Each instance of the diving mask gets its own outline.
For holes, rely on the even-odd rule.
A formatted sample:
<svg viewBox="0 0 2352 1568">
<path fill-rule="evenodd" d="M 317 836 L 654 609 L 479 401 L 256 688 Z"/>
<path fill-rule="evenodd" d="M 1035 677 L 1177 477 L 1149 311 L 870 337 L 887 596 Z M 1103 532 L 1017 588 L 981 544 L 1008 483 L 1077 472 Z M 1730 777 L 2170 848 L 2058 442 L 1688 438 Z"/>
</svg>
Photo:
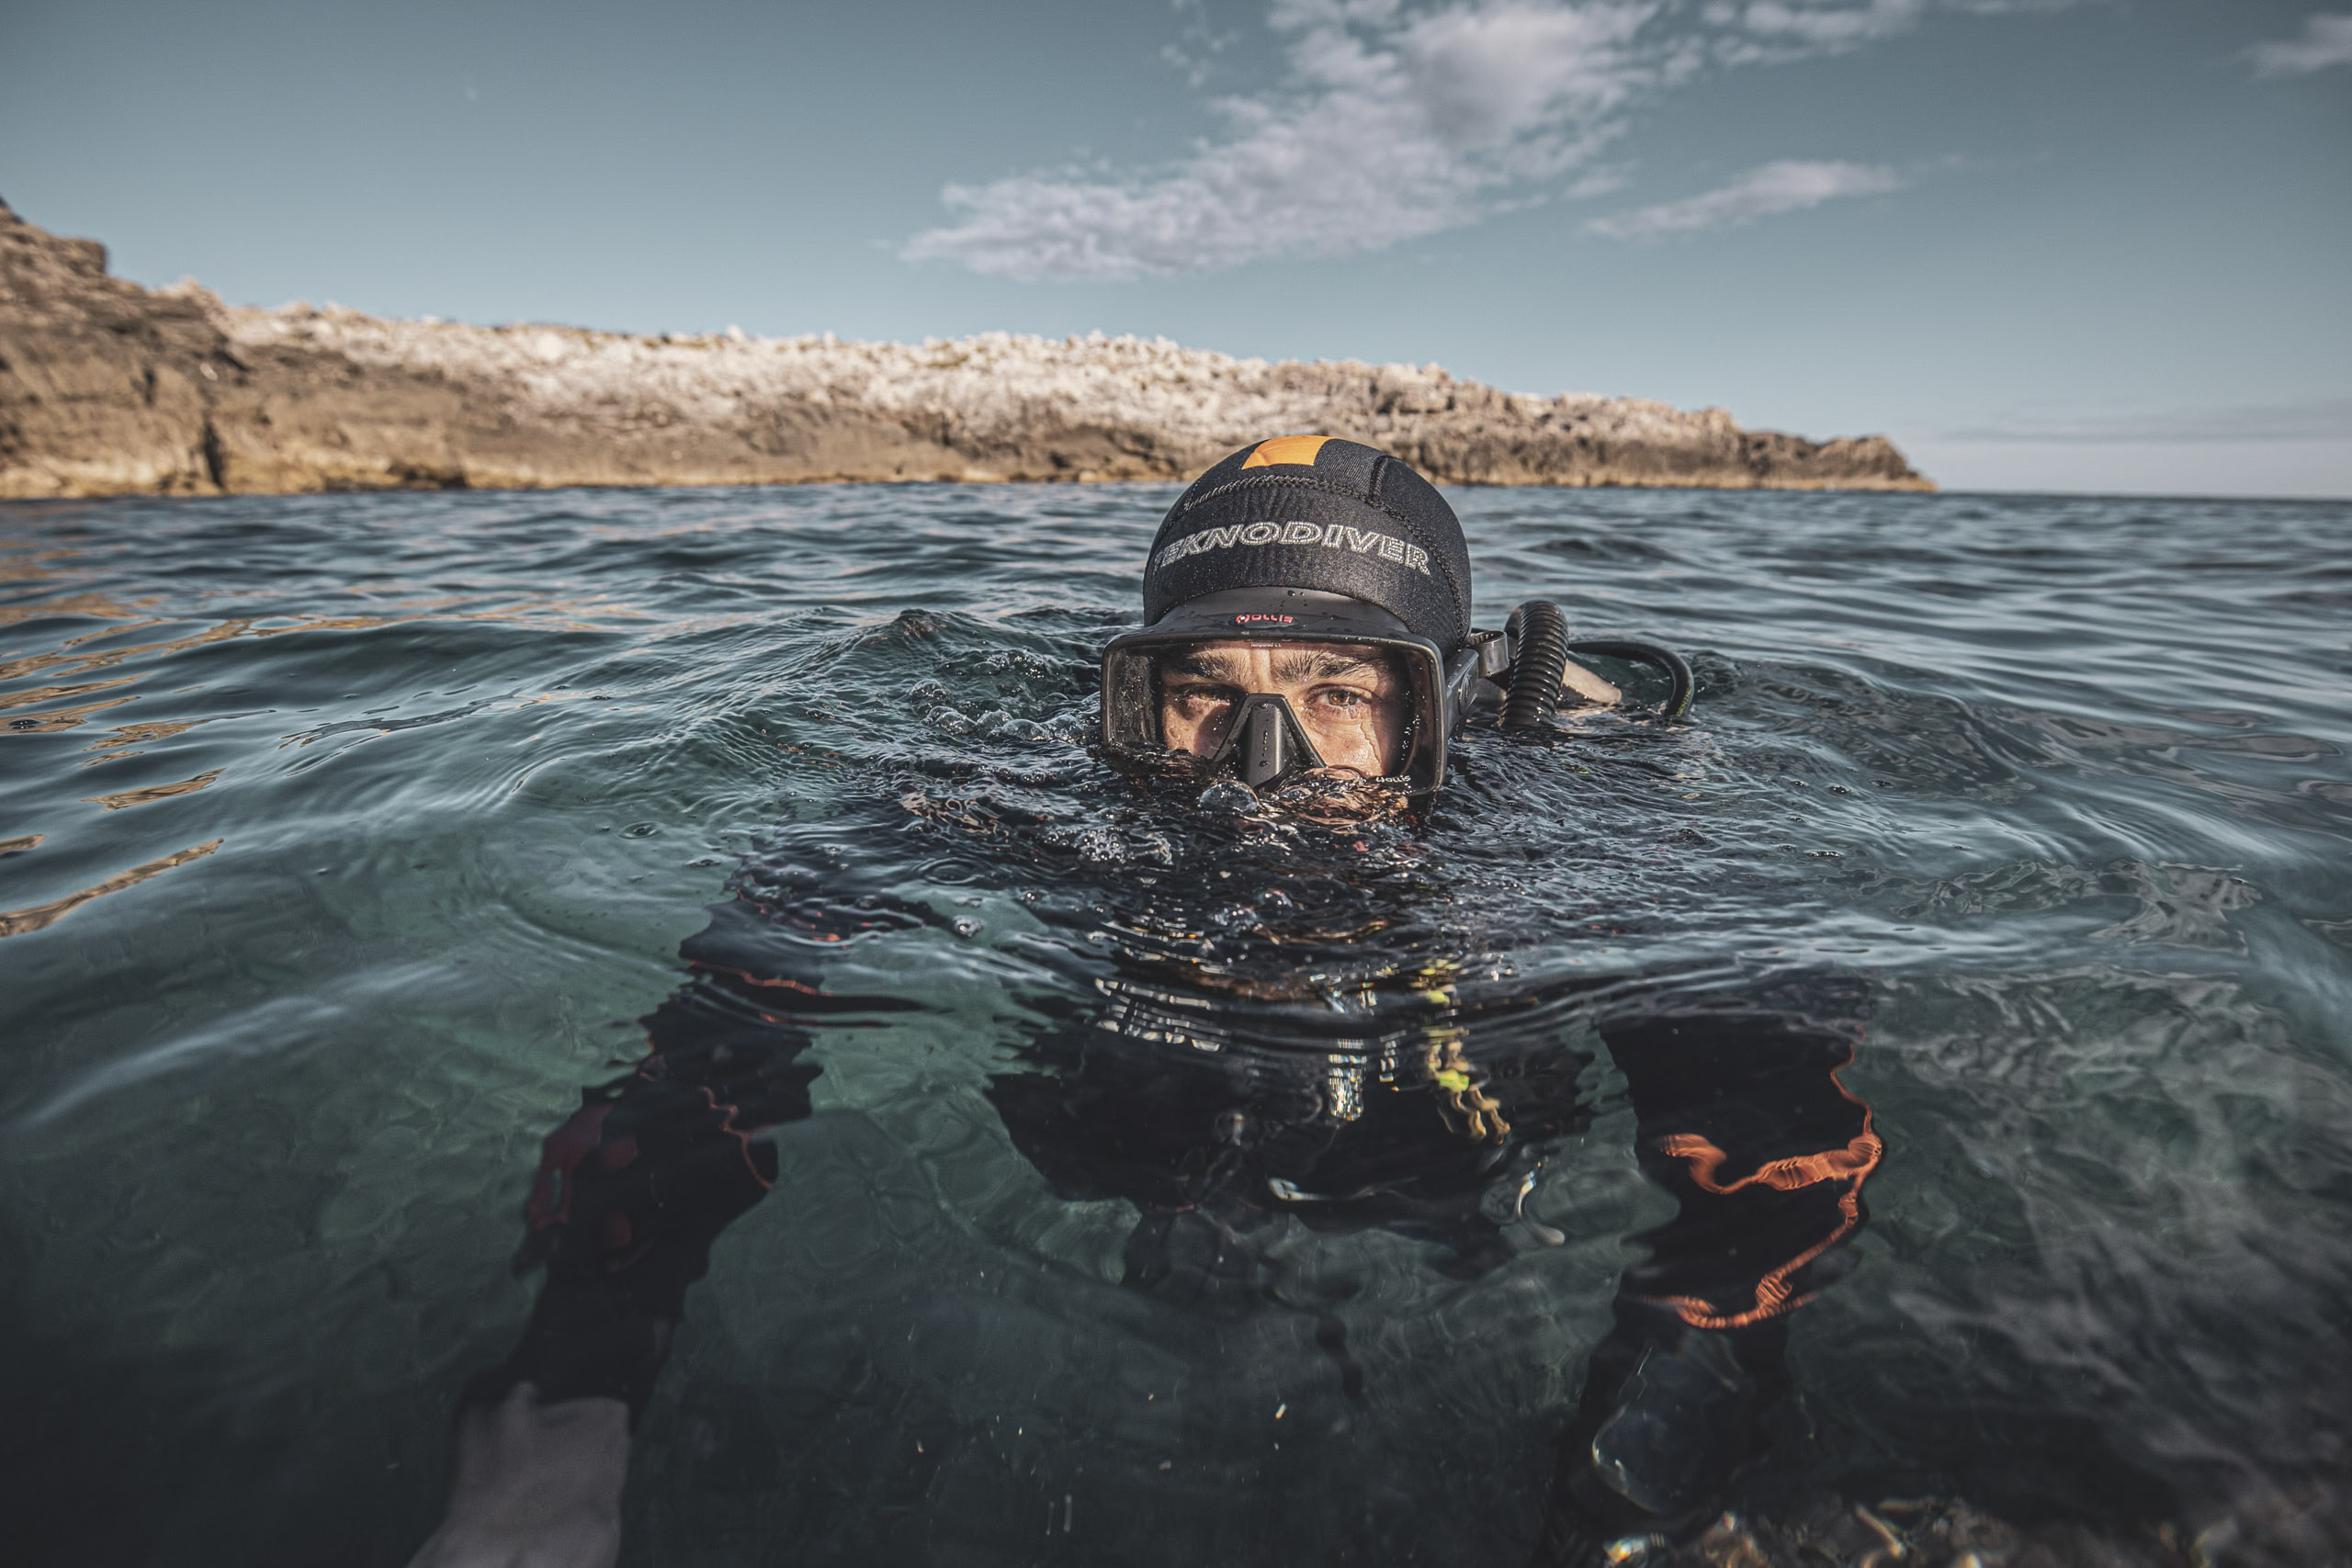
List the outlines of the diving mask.
<svg viewBox="0 0 2352 1568">
<path fill-rule="evenodd" d="M 1102 667 L 1102 737 L 1111 753 L 1142 759 L 1162 759 L 1171 750 L 1187 750 L 1258 789 L 1326 767 L 1382 776 L 1415 795 L 1427 795 L 1443 782 L 1447 739 L 1457 729 L 1479 667 L 1476 652 L 1458 653 L 1451 660 L 1385 611 L 1340 594 L 1288 588 L 1257 588 L 1216 592 L 1175 607 L 1150 626 L 1115 638 L 1104 650 Z M 1242 689 L 1239 680 L 1226 680 L 1224 699 L 1195 714 L 1179 706 L 1202 689 L 1202 663 L 1226 650 L 1271 649 L 1274 660 L 1292 662 L 1310 646 L 1340 665 L 1377 660 L 1393 682 L 1396 708 L 1379 768 L 1350 762 L 1345 734 L 1336 740 L 1331 716 L 1318 709 L 1304 718 L 1281 692 Z"/>
</svg>

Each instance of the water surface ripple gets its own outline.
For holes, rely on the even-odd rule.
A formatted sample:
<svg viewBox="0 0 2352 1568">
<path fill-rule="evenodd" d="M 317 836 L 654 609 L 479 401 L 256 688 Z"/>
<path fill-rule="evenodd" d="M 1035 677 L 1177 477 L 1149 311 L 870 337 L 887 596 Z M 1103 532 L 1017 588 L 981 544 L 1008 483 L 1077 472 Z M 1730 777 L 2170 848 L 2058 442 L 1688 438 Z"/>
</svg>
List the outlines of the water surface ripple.
<svg viewBox="0 0 2352 1568">
<path fill-rule="evenodd" d="M 1636 1168 L 1626 1087 L 1580 1021 L 1593 997 L 1667 973 L 1695 993 L 1831 973 L 1870 995 L 1868 1039 L 1843 1077 L 1886 1143 L 1849 1275 L 1792 1316 L 1792 1398 L 1748 1506 L 1818 1492 L 1957 1495 L 2013 1516 L 2200 1530 L 2222 1560 L 2290 1562 L 2352 1550 L 2352 506 L 2262 502 L 1459 491 L 1486 626 L 1540 593 L 1591 631 L 1647 633 L 1690 652 L 1702 685 L 1687 728 L 1600 723 L 1556 741 L 1472 735 L 1442 807 L 1421 830 L 1255 839 L 1144 799 L 1088 753 L 1096 649 L 1127 624 L 1166 488 L 919 487 L 21 503 L 0 508 L 0 1309 L 6 1529 L 47 1562 L 398 1563 L 436 1515 L 453 1393 L 509 1344 L 532 1292 L 507 1267 L 538 1140 L 644 1045 L 638 1024 L 680 981 L 679 944 L 733 888 L 779 907 L 835 895 L 911 913 L 843 946 L 827 983 L 894 1007 L 818 1030 L 814 1116 L 783 1130 L 777 1194 L 724 1235 L 645 1428 L 628 1506 L 628 1562 L 1521 1562 L 1537 1533 L 1555 1435 L 1623 1269 L 1672 1205 Z M 1058 1070 L 1035 1043 L 1110 998 L 1208 1008 L 1237 1063 L 1307 1048 L 1365 1063 L 1445 1040 L 1480 1064 L 1562 1074 L 1577 1114 L 1525 1134 L 1534 1182 L 1498 1255 L 1460 1269 L 1407 1228 L 1280 1232 L 1264 1312 L 1197 1311 L 1119 1286 L 1136 1206 L 1073 1192 L 1007 1135 L 1005 1083 Z M 1357 1386 L 1334 1378 L 1329 1323 L 1342 1325 Z"/>
</svg>

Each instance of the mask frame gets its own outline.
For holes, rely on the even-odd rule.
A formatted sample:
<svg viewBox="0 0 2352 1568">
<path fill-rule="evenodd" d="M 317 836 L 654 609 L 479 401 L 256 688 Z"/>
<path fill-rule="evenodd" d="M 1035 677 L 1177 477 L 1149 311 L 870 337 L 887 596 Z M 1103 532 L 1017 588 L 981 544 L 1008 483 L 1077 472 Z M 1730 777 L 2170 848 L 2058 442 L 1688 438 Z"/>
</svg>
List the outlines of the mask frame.
<svg viewBox="0 0 2352 1568">
<path fill-rule="evenodd" d="M 1106 645 L 1102 660 L 1102 739 L 1112 756 L 1158 761 L 1170 754 L 1161 733 L 1159 671 L 1163 659 L 1213 642 L 1340 644 L 1375 649 L 1393 657 L 1406 682 L 1408 708 L 1403 759 L 1392 780 L 1416 798 L 1432 795 L 1444 781 L 1447 744 L 1466 716 L 1471 685 L 1480 675 L 1477 651 L 1466 648 L 1449 658 L 1430 640 L 1416 636 L 1387 611 L 1339 594 L 1292 588 L 1227 590 L 1178 605 L 1151 626 L 1120 635 Z M 1286 701 L 1275 694 L 1249 694 L 1209 766 L 1231 761 L 1245 777 L 1255 761 L 1240 750 L 1254 728 L 1262 744 L 1272 724 L 1290 732 L 1273 745 L 1286 750 L 1294 739 L 1301 748 L 1301 763 L 1267 774 L 1269 783 L 1321 761 Z"/>
<path fill-rule="evenodd" d="M 1238 706 L 1221 746 L 1207 759 L 1212 767 L 1231 765 L 1242 782 L 1255 789 L 1276 784 L 1297 772 L 1318 770 L 1327 764 L 1285 697 L 1274 693 L 1247 694 Z"/>
</svg>

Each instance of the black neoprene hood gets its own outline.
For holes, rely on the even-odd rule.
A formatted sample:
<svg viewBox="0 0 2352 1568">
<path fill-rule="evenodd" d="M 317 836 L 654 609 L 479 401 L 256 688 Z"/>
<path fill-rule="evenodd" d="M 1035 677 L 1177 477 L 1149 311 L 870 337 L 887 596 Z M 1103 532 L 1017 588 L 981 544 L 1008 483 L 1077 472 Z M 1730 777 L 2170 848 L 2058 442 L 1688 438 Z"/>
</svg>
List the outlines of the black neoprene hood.
<svg viewBox="0 0 2352 1568">
<path fill-rule="evenodd" d="M 1239 449 L 1204 474 L 1174 504 L 1159 528 L 1145 571 L 1144 613 L 1147 626 L 1157 625 L 1170 610 L 1208 594 L 1246 588 L 1295 588 L 1340 594 L 1390 613 L 1409 631 L 1449 655 L 1462 646 L 1470 630 L 1471 582 L 1467 550 L 1457 517 L 1437 490 L 1404 463 L 1371 446 L 1321 436 L 1284 436 Z"/>
</svg>

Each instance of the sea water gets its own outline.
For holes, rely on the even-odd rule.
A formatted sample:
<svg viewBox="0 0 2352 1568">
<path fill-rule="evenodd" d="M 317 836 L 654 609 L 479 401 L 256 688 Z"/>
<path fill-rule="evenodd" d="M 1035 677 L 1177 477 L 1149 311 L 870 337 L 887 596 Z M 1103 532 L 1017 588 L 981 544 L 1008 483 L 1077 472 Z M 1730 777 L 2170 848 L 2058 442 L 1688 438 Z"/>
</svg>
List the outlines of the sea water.
<svg viewBox="0 0 2352 1568">
<path fill-rule="evenodd" d="M 1645 635 L 1685 650 L 1700 681 L 1688 724 L 1598 719 L 1549 740 L 1471 733 L 1437 812 L 1404 835 L 1409 877 L 1318 871 L 1293 889 L 1363 915 L 1342 953 L 1253 948 L 1278 882 L 1217 905 L 1198 867 L 1090 750 L 1097 651 L 1135 616 L 1141 558 L 1171 489 L 917 486 L 54 502 L 0 507 L 0 1527 L 12 1562 L 225 1564 L 400 1563 L 438 1517 L 456 1392 L 510 1347 L 535 1288 L 509 1268 L 539 1140 L 633 1058 L 706 908 L 786 855 L 930 913 L 844 945 L 838 983 L 905 1008 L 816 1035 L 814 1115 L 781 1131 L 776 1190 L 722 1236 L 636 1445 L 625 1562 L 1515 1562 L 1536 1540 L 1557 1437 L 1622 1270 L 1673 1205 L 1638 1174 L 1626 1090 L 1604 1055 L 1578 1056 L 1582 1125 L 1553 1141 L 1503 1262 L 1468 1278 L 1407 1235 L 1284 1233 L 1258 1311 L 1195 1312 L 1122 1285 L 1133 1204 L 1064 1195 L 1015 1149 L 987 1094 L 1042 1022 L 1100 1006 L 1086 944 L 1138 941 L 1140 888 L 1191 899 L 1227 974 L 1283 969 L 1375 1013 L 1441 965 L 1527 1043 L 1575 1048 L 1573 1010 L 1501 1004 L 1621 976 L 1836 973 L 1870 994 L 1868 1037 L 1843 1078 L 1885 1141 L 1848 1275 L 1792 1317 L 1791 1394 L 1740 1507 L 1935 1495 L 2018 1518 L 2195 1537 L 2222 1561 L 2317 1561 L 2352 1534 L 2352 505 L 2239 501 L 1458 490 L 1485 626 L 1528 596 L 1558 600 L 1581 631 Z M 1343 1388 L 1317 1324 L 1337 1317 L 1359 1375 Z"/>
</svg>

